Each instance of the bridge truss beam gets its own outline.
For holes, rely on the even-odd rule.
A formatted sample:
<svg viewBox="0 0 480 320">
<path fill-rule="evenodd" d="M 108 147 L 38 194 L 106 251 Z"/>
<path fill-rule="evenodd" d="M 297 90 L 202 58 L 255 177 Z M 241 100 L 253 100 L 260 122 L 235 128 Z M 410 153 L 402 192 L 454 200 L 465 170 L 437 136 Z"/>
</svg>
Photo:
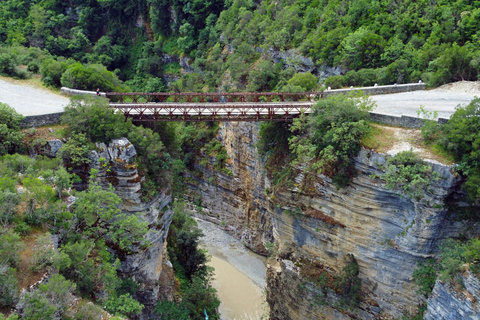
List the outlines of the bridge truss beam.
<svg viewBox="0 0 480 320">
<path fill-rule="evenodd" d="M 131 118 L 136 121 L 290 121 L 295 117 L 302 113 L 309 113 L 314 102 L 310 101 L 299 102 L 269 102 L 246 103 L 109 103 L 111 107 L 124 114 L 126 118 Z"/>
</svg>

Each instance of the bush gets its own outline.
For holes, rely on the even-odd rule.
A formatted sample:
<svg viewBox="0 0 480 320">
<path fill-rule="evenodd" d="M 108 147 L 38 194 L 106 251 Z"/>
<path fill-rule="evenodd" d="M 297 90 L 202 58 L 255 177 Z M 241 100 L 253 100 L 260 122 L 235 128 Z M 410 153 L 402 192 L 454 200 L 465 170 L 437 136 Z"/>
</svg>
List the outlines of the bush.
<svg viewBox="0 0 480 320">
<path fill-rule="evenodd" d="M 309 72 L 305 72 L 307 73 L 296 73 L 288 82 L 289 85 L 301 87 L 303 92 L 304 91 L 308 92 L 313 91 L 317 88 L 318 84 L 318 81 L 316 77 Z"/>
<path fill-rule="evenodd" d="M 124 89 L 122 83 L 115 74 L 109 71 L 103 65 L 89 65 L 85 66 L 80 63 L 76 63 L 69 66 L 67 70 L 63 74 L 61 78 L 61 84 L 66 87 L 83 90 L 90 90 L 92 91 L 100 87 L 102 91 L 123 91 Z"/>
<path fill-rule="evenodd" d="M 18 300 L 18 296 L 19 290 L 18 285 L 18 281 L 15 275 L 15 269 L 11 268 L 4 264 L 0 264 L 0 307 L 5 308 L 12 308 Z"/>
<path fill-rule="evenodd" d="M 17 63 L 15 57 L 12 53 L 0 53 L 0 74 L 2 74 L 8 76 L 15 76 L 16 74 Z"/>
<path fill-rule="evenodd" d="M 423 197 L 426 187 L 430 184 L 432 180 L 438 180 L 439 178 L 437 173 L 432 171 L 432 167 L 422 160 L 418 155 L 411 151 L 403 151 L 388 159 L 386 172 L 381 178 L 385 180 L 387 188 L 392 189 L 401 189 L 408 196 L 419 200 Z"/>
<path fill-rule="evenodd" d="M 42 77 L 42 81 L 48 86 L 57 87 L 61 87 L 61 79 L 63 74 L 68 67 L 68 63 L 64 61 L 58 61 L 53 58 L 47 58 L 41 62 L 40 67 L 40 72 Z"/>
<path fill-rule="evenodd" d="M 20 150 L 22 146 L 22 140 L 24 135 L 20 131 L 20 124 L 24 117 L 8 105 L 0 102 L 0 114 L 3 114 L 0 118 L 0 156 L 4 155 L 8 153 L 12 153 L 16 152 Z"/>
<path fill-rule="evenodd" d="M 436 282 L 438 267 L 437 262 L 433 259 L 428 259 L 424 262 L 419 262 L 417 267 L 413 274 L 413 278 L 414 282 L 418 285 L 420 293 L 426 296 L 430 295 Z"/>
<path fill-rule="evenodd" d="M 78 309 L 74 316 L 73 317 L 74 320 L 102 320 L 103 318 L 103 309 L 99 306 L 89 302 L 82 301 L 79 305 Z"/>
<path fill-rule="evenodd" d="M 480 142 L 480 133 L 478 129 L 480 126 L 480 98 L 474 98 L 470 104 L 464 107 L 458 106 L 454 114 L 447 123 L 442 128 L 442 132 L 438 142 L 446 150 L 450 152 L 459 163 L 458 169 L 466 176 L 466 182 L 463 187 L 467 192 L 470 201 L 475 202 L 480 200 L 480 154 L 479 150 Z"/>
<path fill-rule="evenodd" d="M 34 61 L 30 61 L 27 66 L 27 70 L 30 72 L 35 73 L 35 74 L 39 72 L 39 67 L 38 63 Z"/>
<path fill-rule="evenodd" d="M 320 100 L 313 108 L 313 113 L 308 117 L 308 121 L 303 117 L 295 119 L 292 128 L 294 134 L 289 140 L 290 148 L 296 157 L 296 162 L 304 162 L 309 164 L 309 168 L 316 172 L 321 172 L 332 177 L 334 182 L 339 186 L 346 186 L 349 182 L 350 178 L 354 175 L 353 160 L 360 150 L 360 139 L 370 131 L 369 118 L 368 112 L 371 108 L 370 101 L 339 95 Z"/>
<path fill-rule="evenodd" d="M 0 208 L 2 208 L 0 211 L 0 224 L 4 226 L 4 227 L 8 224 L 12 222 L 15 214 L 17 206 L 19 203 L 18 195 L 15 193 L 8 190 L 0 191 Z M 3 179 L 0 179 L 0 183 L 1 181 Z"/>
<path fill-rule="evenodd" d="M 339 89 L 346 86 L 346 80 L 344 76 L 340 75 L 335 75 L 337 76 L 331 76 L 326 79 L 325 84 L 326 87 L 330 87 L 332 89 Z"/>
<path fill-rule="evenodd" d="M 105 303 L 105 310 L 112 314 L 118 315 L 124 317 L 131 317 L 140 313 L 144 307 L 143 305 L 134 299 L 128 293 L 118 296 L 113 295 L 108 297 Z"/>
<path fill-rule="evenodd" d="M 112 139 L 118 138 L 126 136 L 131 126 L 131 122 L 126 122 L 124 116 L 119 113 L 115 113 L 113 109 L 109 108 L 107 99 L 100 99 L 96 97 L 82 96 L 72 98 L 70 103 L 65 109 L 65 111 L 61 118 L 62 124 L 68 124 L 72 133 L 77 134 L 85 134 L 86 137 L 94 142 L 108 142 Z"/>
<path fill-rule="evenodd" d="M 9 229 L 5 229 L 1 228 L 0 231 L 0 257 L 2 257 L 0 263 L 5 264 L 11 267 L 17 267 L 20 261 L 20 253 L 23 249 L 23 245 L 20 241 L 20 236 L 16 233 Z"/>
</svg>

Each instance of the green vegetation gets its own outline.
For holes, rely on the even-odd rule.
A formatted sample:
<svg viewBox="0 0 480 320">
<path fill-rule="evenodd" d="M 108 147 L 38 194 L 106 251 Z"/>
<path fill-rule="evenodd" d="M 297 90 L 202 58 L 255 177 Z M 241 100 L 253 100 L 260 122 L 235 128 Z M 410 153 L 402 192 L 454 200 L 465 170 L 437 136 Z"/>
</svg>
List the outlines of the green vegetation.
<svg viewBox="0 0 480 320">
<path fill-rule="evenodd" d="M 110 189 L 104 190 L 92 182 L 88 190 L 76 193 L 76 202 L 71 211 L 67 210 L 61 199 L 71 184 L 72 177 L 63 166 L 61 159 L 50 159 L 39 156 L 36 160 L 17 154 L 0 157 L 0 174 L 3 178 L 1 206 L 9 209 L 2 213 L 3 226 L 0 230 L 0 285 L 1 297 L 0 302 L 2 307 L 16 307 L 22 317 L 30 319 L 49 319 L 66 315 L 68 305 L 73 301 L 73 293 L 101 302 L 100 296 L 107 297 L 109 311 L 123 315 L 131 315 L 141 311 L 141 305 L 130 297 L 117 294 L 121 287 L 122 282 L 117 273 L 119 262 L 109 251 L 109 247 L 128 252 L 131 245 L 149 246 L 144 237 L 147 231 L 147 223 L 139 220 L 137 216 L 123 213 L 117 207 L 121 199 Z M 46 284 L 41 284 L 37 290 L 28 291 L 20 300 L 18 296 L 18 282 L 32 280 L 19 278 L 19 268 L 31 268 L 32 272 L 39 273 L 47 270 L 60 272 L 53 275 Z M 34 244 L 36 248 L 29 258 L 29 267 L 25 266 L 25 258 L 20 257 L 25 247 L 26 238 L 20 236 L 16 231 L 23 231 L 27 234 L 34 229 L 36 233 L 41 232 Z M 46 230 L 56 233 L 62 240 L 58 250 L 54 250 L 50 234 Z M 19 184 L 24 190 L 22 195 L 9 196 Z"/>
<path fill-rule="evenodd" d="M 439 180 L 438 173 L 432 170 L 432 167 L 425 162 L 416 154 L 412 151 L 402 151 L 387 160 L 385 174 L 379 177 L 375 177 L 385 180 L 387 189 L 400 189 L 409 197 L 419 200 L 423 197 L 427 187 L 431 184 L 432 181 Z"/>
<path fill-rule="evenodd" d="M 197 228 L 195 220 L 187 213 L 186 213 L 182 203 L 176 202 L 174 205 L 174 214 L 167 241 L 169 242 L 168 252 L 170 260 L 174 267 L 176 277 L 180 283 L 180 293 L 182 297 L 181 303 L 177 304 L 164 301 L 158 303 L 155 308 L 155 313 L 160 316 L 168 318 L 173 317 L 180 319 L 196 319 L 200 320 L 205 318 L 203 310 L 206 310 L 209 318 L 218 319 L 219 315 L 217 311 L 220 302 L 216 295 L 216 290 L 211 287 L 210 281 L 212 272 L 205 264 L 207 260 L 206 252 L 198 248 L 199 239 L 202 235 L 201 231 Z"/>
<path fill-rule="evenodd" d="M 455 113 L 445 125 L 438 125 L 427 117 L 426 124 L 422 129 L 422 134 L 427 137 L 429 142 L 438 148 L 452 156 L 458 164 L 456 169 L 466 177 L 463 187 L 467 194 L 470 201 L 477 204 L 480 200 L 480 135 L 478 129 L 480 125 L 480 98 L 475 98 L 471 103 L 464 107 L 458 106 Z"/>
<path fill-rule="evenodd" d="M 123 137 L 127 137 L 134 145 L 138 154 L 137 161 L 139 172 L 147 177 L 146 183 L 150 183 L 150 188 L 161 188 L 169 185 L 169 169 L 174 168 L 174 162 L 166 151 L 159 134 L 148 128 L 133 125 L 130 121 L 126 121 L 123 115 L 115 112 L 108 107 L 108 100 L 101 98 L 81 96 L 72 98 L 71 102 L 65 109 L 62 119 L 62 123 L 67 124 L 73 138 L 67 142 L 62 154 L 67 163 L 78 165 L 90 162 L 88 158 L 89 153 L 93 146 L 92 142 L 108 142 L 112 139 Z"/>
<path fill-rule="evenodd" d="M 296 158 L 294 163 L 303 162 L 308 163 L 310 171 L 323 173 L 333 178 L 333 182 L 339 186 L 346 186 L 354 175 L 353 160 L 360 150 L 360 139 L 371 131 L 368 112 L 371 108 L 369 101 L 361 98 L 350 98 L 342 96 L 332 96 L 318 102 L 313 108 L 313 113 L 307 119 L 303 116 L 294 120 L 292 130 L 294 134 L 289 140 L 289 146 Z"/>
<path fill-rule="evenodd" d="M 20 114 L 19 114 L 12 108 L 6 104 L 0 102 L 0 113 L 3 115 L 0 119 L 0 156 L 4 155 L 8 153 L 13 153 L 19 151 L 22 145 L 21 141 L 24 135 L 20 131 L 20 122 L 24 117 Z"/>
<path fill-rule="evenodd" d="M 420 262 L 412 277 L 419 288 L 419 292 L 427 296 L 431 293 L 437 278 L 444 282 L 455 283 L 463 285 L 463 281 L 461 275 L 464 271 L 468 270 L 478 277 L 480 274 L 480 267 L 478 263 L 480 256 L 480 239 L 473 239 L 463 242 L 449 238 L 444 241 L 440 248 L 440 254 L 434 259 L 428 259 L 424 262 Z"/>
</svg>

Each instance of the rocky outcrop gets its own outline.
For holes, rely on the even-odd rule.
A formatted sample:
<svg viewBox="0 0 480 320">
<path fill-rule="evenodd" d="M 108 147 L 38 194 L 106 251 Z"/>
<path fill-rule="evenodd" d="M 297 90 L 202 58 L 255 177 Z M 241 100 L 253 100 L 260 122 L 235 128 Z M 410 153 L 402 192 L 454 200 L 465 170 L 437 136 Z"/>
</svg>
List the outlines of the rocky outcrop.
<svg viewBox="0 0 480 320">
<path fill-rule="evenodd" d="M 96 181 L 103 186 L 113 185 L 115 192 L 123 201 L 122 209 L 127 213 L 136 215 L 149 224 L 149 231 L 146 236 L 146 240 L 151 244 L 148 248 L 136 246 L 132 247 L 130 253 L 120 252 L 115 253 L 120 258 L 121 265 L 118 271 L 123 277 L 130 277 L 139 284 L 139 288 L 134 297 L 146 306 L 140 319 L 151 319 L 154 306 L 159 299 L 172 301 L 174 292 L 174 278 L 171 264 L 168 260 L 166 246 L 166 240 L 173 213 L 169 206 L 172 197 L 162 193 L 146 204 L 141 201 L 141 179 L 133 162 L 137 152 L 133 146 L 126 138 L 114 139 L 108 146 L 103 143 L 96 143 L 97 151 L 92 151 L 90 159 L 92 160 L 91 167 L 97 169 Z"/>
<path fill-rule="evenodd" d="M 465 227 L 461 222 L 456 222 L 446 208 L 446 200 L 453 191 L 459 178 L 453 175 L 451 167 L 431 164 L 441 179 L 433 182 L 422 200 L 414 200 L 397 191 L 385 189 L 382 182 L 372 180 L 371 176 L 382 174 L 381 166 L 386 162 L 385 156 L 366 150 L 362 150 L 356 160 L 357 177 L 354 178 L 350 186 L 344 189 L 337 189 L 328 177 L 320 175 L 309 177 L 307 184 L 305 174 L 299 167 L 295 188 L 275 194 L 275 202 L 281 206 L 274 207 L 272 202 L 270 206 L 274 229 L 274 234 L 281 258 L 295 262 L 302 268 L 306 264 L 319 270 L 327 270 L 329 275 L 339 275 L 346 264 L 344 259 L 347 254 L 353 254 L 359 266 L 359 279 L 363 280 L 358 309 L 350 310 L 334 307 L 352 318 L 374 319 L 383 314 L 398 317 L 405 311 L 414 312 L 415 306 L 420 302 L 416 287 L 412 281 L 412 275 L 419 261 L 437 252 L 440 241 L 449 236 L 456 236 L 461 232 L 465 232 Z M 296 316 L 301 309 L 290 308 L 279 315 L 272 313 L 272 318 L 295 319 L 302 319 Z M 273 310 L 282 292 L 268 288 L 267 297 Z M 331 319 L 325 312 L 330 313 L 331 304 L 327 304 L 319 313 L 313 313 L 311 318 L 320 318 Z M 277 282 L 287 277 L 279 275 L 288 269 L 282 268 L 274 274 Z M 282 284 L 288 286 L 290 279 Z"/>
<path fill-rule="evenodd" d="M 424 316 L 424 320 L 455 320 L 459 319 L 466 320 L 480 319 L 480 306 L 478 301 L 480 298 L 480 280 L 469 272 L 462 277 L 463 281 L 463 287 L 460 285 L 454 286 L 450 284 L 445 284 L 438 280 L 437 281 L 427 303 L 427 311 Z"/>
<path fill-rule="evenodd" d="M 263 162 L 256 151 L 258 125 L 251 123 L 229 123 L 221 125 L 218 137 L 226 149 L 230 159 L 227 168 L 231 171 L 231 175 L 219 173 L 207 165 L 196 164 L 195 173 L 188 176 L 188 189 L 192 205 L 209 220 L 223 227 L 255 251 L 264 252 L 264 246 L 274 242 L 278 250 L 278 260 L 271 264 L 268 272 L 267 299 L 270 305 L 272 319 L 372 319 L 384 317 L 400 317 L 405 312 L 413 314 L 422 301 L 411 278 L 418 262 L 437 253 L 440 242 L 447 237 L 475 234 L 477 227 L 458 222 L 454 214 L 447 209 L 447 202 L 451 204 L 456 201 L 459 178 L 450 166 L 431 164 L 441 179 L 431 182 L 422 199 L 411 199 L 399 191 L 387 189 L 381 181 L 372 179 L 372 175 L 381 175 L 387 156 L 363 149 L 356 159 L 355 166 L 358 174 L 347 188 L 338 189 L 327 176 L 307 174 L 302 167 L 296 168 L 295 187 L 272 191 L 271 184 L 266 175 Z M 329 287 L 328 283 L 320 288 L 318 284 L 319 275 L 326 273 L 331 284 L 334 278 L 342 274 L 347 255 L 352 255 L 358 264 L 358 278 L 362 284 L 354 307 L 342 305 L 341 290 Z M 316 299 L 323 301 L 311 308 Z"/>
</svg>

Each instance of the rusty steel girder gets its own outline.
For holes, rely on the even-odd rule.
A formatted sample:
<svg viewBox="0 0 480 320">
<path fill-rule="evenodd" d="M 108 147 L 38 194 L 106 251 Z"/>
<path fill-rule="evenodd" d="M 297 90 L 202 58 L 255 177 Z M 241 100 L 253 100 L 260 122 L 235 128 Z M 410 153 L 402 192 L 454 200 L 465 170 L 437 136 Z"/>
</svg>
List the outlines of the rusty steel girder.
<svg viewBox="0 0 480 320">
<path fill-rule="evenodd" d="M 119 112 L 123 113 L 126 118 L 131 118 L 138 121 L 288 121 L 302 113 L 309 113 L 314 102 L 303 101 L 303 102 L 277 102 L 223 103 L 162 103 L 111 103 L 110 106 Z"/>
</svg>

